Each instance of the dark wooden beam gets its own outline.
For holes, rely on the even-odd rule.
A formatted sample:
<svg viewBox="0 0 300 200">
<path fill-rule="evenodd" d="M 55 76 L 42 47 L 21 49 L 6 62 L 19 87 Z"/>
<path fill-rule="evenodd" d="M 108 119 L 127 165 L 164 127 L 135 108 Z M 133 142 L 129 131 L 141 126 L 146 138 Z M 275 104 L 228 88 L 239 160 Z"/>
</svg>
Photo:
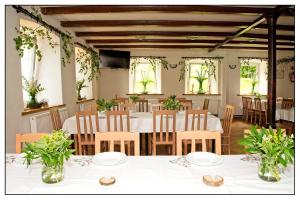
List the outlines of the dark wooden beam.
<svg viewBox="0 0 300 200">
<path fill-rule="evenodd" d="M 214 46 L 210 45 L 94 45 L 94 47 L 99 49 L 110 48 L 108 49 L 115 48 L 164 48 L 182 49 L 201 48 L 210 48 Z M 258 50 L 268 50 L 268 48 L 266 47 L 255 47 L 237 46 L 222 46 L 221 49 L 239 49 Z M 277 48 L 279 50 L 283 50 L 292 51 L 295 49 L 293 48 Z"/>
<path fill-rule="evenodd" d="M 148 26 L 150 25 L 170 27 L 178 27 L 193 26 L 197 26 L 228 27 L 243 27 L 250 26 L 248 25 L 252 22 L 244 22 L 234 21 L 236 22 L 228 21 L 197 21 L 177 20 L 81 20 L 77 21 L 61 21 L 61 26 L 66 27 L 105 27 L 128 26 Z M 278 25 L 276 29 L 281 30 L 293 31 L 295 27 L 290 25 Z M 267 29 L 267 25 L 266 24 L 263 24 L 256 26 L 256 28 Z"/>
<path fill-rule="evenodd" d="M 133 12 L 145 12 L 143 11 L 152 12 L 156 12 L 179 13 L 186 13 L 190 12 L 203 13 L 208 13 L 231 14 L 252 14 L 256 15 L 264 13 L 269 13 L 273 11 L 273 8 L 263 7 L 258 7 L 236 6 L 222 6 L 200 5 L 96 5 L 88 6 L 85 5 L 81 6 L 66 6 L 46 7 L 42 7 L 41 10 L 42 14 L 46 15 L 69 14 L 92 13 L 110 13 Z"/>
<path fill-rule="evenodd" d="M 252 29 L 258 25 L 262 23 L 266 20 L 263 14 L 262 16 L 261 16 L 251 23 L 248 27 L 244 28 L 241 29 L 236 32 L 230 36 L 229 36 L 223 41 L 215 45 L 213 48 L 209 49 L 209 52 L 211 52 L 228 43 L 234 39 L 235 39 L 239 37 Z"/>
<path fill-rule="evenodd" d="M 196 32 L 176 31 L 106 31 L 104 32 L 75 32 L 75 35 L 79 37 L 100 36 L 98 37 L 105 36 L 103 37 L 126 36 L 159 36 L 172 37 L 177 36 L 181 37 L 194 36 L 208 36 L 221 37 L 225 37 L 233 33 L 229 32 Z M 267 39 L 269 35 L 259 34 L 254 34 L 246 33 L 241 36 L 241 37 L 252 38 Z M 278 34 L 277 39 L 284 40 L 294 41 L 294 36 L 284 35 L 279 35 Z"/>
<path fill-rule="evenodd" d="M 141 39 L 143 40 L 137 39 L 92 39 L 90 40 L 86 40 L 87 43 L 98 44 L 102 44 L 106 43 L 111 44 L 134 43 L 169 43 L 167 44 L 175 43 L 190 44 L 195 43 L 193 44 L 213 43 L 218 43 L 223 41 L 221 40 L 205 40 L 197 39 L 193 40 L 185 39 Z M 268 41 L 237 41 L 235 40 L 230 42 L 232 44 L 239 44 L 258 45 L 268 45 Z M 294 43 L 290 42 L 277 42 L 277 45 L 292 46 L 294 46 Z"/>
</svg>

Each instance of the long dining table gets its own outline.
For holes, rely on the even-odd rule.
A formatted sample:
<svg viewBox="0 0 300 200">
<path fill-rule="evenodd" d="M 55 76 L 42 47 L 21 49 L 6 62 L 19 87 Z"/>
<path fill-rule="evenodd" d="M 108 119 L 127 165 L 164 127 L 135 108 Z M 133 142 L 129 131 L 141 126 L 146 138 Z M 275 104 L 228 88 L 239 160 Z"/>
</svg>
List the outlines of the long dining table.
<svg viewBox="0 0 300 200">
<path fill-rule="evenodd" d="M 130 132 L 147 133 L 153 133 L 153 114 L 150 112 L 131 112 L 130 115 Z M 222 133 L 223 131 L 220 119 L 214 115 L 208 114 L 207 117 L 207 130 L 215 131 L 219 131 Z M 62 129 L 70 134 L 77 134 L 76 116 L 72 116 L 64 121 Z M 185 111 L 179 111 L 176 115 L 176 131 L 185 131 Z M 107 120 L 105 114 L 99 112 L 98 116 L 99 126 L 100 132 L 104 132 L 107 131 Z M 84 128 L 83 123 L 83 118 L 81 118 L 80 121 L 82 132 Z M 93 128 L 95 128 L 95 118 L 92 119 Z M 172 123 L 169 123 L 169 130 L 172 130 Z M 123 121 L 124 129 L 125 130 L 127 129 L 126 125 Z M 159 124 L 159 119 L 157 116 L 157 124 Z M 113 123 L 113 118 L 111 118 L 111 123 Z M 157 131 L 159 131 L 159 126 L 157 126 Z M 202 123 L 199 127 L 202 128 Z M 89 125 L 87 129 L 89 132 Z M 162 128 L 165 129 L 165 126 Z"/>
<path fill-rule="evenodd" d="M 61 182 L 53 184 L 47 184 L 42 182 L 41 177 L 41 163 L 35 163 L 28 167 L 17 159 L 20 154 L 6 154 L 6 180 L 5 184 L 6 194 L 273 194 L 295 194 L 294 175 L 294 165 L 289 165 L 282 174 L 282 179 L 278 182 L 268 182 L 261 180 L 258 176 L 258 160 L 247 155 L 221 155 L 223 163 L 219 165 L 206 167 L 194 165 L 188 162 L 185 156 L 128 156 L 127 162 L 116 166 L 101 166 L 97 165 L 92 162 L 92 156 L 73 156 L 65 163 L 64 167 L 65 171 L 64 178 Z M 202 179 L 204 175 L 219 176 L 223 177 L 224 181 L 223 185 L 216 187 L 205 185 Z M 109 186 L 104 186 L 99 184 L 99 178 L 108 176 L 113 176 L 116 180 L 114 184 Z"/>
</svg>

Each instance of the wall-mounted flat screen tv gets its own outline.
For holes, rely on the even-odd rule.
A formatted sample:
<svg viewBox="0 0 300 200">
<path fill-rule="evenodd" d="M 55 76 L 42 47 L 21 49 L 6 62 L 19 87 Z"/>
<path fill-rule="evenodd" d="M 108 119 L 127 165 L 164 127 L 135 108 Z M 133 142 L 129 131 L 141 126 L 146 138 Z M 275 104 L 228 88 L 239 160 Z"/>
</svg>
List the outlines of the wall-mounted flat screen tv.
<svg viewBox="0 0 300 200">
<path fill-rule="evenodd" d="M 99 51 L 100 61 L 100 66 L 106 68 L 127 68 L 128 70 L 130 63 L 130 51 L 125 51 L 107 50 L 101 50 Z"/>
</svg>

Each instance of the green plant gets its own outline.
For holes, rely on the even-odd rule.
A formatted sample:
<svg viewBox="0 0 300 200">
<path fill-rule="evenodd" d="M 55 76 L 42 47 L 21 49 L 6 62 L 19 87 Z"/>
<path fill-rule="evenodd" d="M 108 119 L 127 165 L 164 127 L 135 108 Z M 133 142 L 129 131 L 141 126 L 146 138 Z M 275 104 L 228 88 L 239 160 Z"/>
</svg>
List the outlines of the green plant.
<svg viewBox="0 0 300 200">
<path fill-rule="evenodd" d="M 129 96 L 130 100 L 134 103 L 139 99 L 139 96 L 135 95 L 131 95 L 133 96 Z"/>
<path fill-rule="evenodd" d="M 18 34 L 16 38 L 14 38 L 16 49 L 17 50 L 20 57 L 23 57 L 25 48 L 26 49 L 33 49 L 38 61 L 41 61 L 42 57 L 42 54 L 38 44 L 38 38 L 43 39 L 47 38 L 48 42 L 48 44 L 52 47 L 50 48 L 54 48 L 54 44 L 52 38 L 50 34 L 51 32 L 47 29 L 42 26 L 40 26 L 34 29 L 26 26 L 21 26 L 19 31 L 16 27 L 17 34 Z"/>
<path fill-rule="evenodd" d="M 204 69 L 206 68 L 202 66 L 200 69 L 200 73 L 197 69 L 197 72 L 196 70 L 197 76 L 191 76 L 191 78 L 193 78 L 197 80 L 199 84 L 198 93 L 198 94 L 202 94 L 206 92 L 204 91 L 203 86 L 203 82 L 208 79 L 207 77 L 208 73 L 207 69 Z"/>
<path fill-rule="evenodd" d="M 161 65 L 164 69 L 168 70 L 168 63 L 165 57 L 145 56 L 147 57 L 140 56 L 136 56 L 138 57 L 131 57 L 130 65 L 131 73 L 133 73 L 138 65 L 140 64 L 143 59 L 149 62 L 154 72 L 156 71 L 156 67 L 159 65 Z"/>
<path fill-rule="evenodd" d="M 26 144 L 26 145 L 22 151 L 25 153 L 25 157 L 27 165 L 28 167 L 32 162 L 32 161 L 36 159 L 41 158 L 43 166 L 44 165 L 50 167 L 63 166 L 64 162 L 64 160 L 68 160 L 74 151 L 73 149 L 69 149 L 74 140 L 70 140 L 63 130 L 58 130 L 60 131 L 54 131 L 50 134 L 45 136 L 41 139 L 36 142 Z"/>
<path fill-rule="evenodd" d="M 44 88 L 41 86 L 42 85 L 37 83 L 37 79 L 36 81 L 30 80 L 31 81 L 27 80 L 23 75 L 23 87 L 24 89 L 28 94 L 30 98 L 30 99 L 27 103 L 27 107 L 30 108 L 36 108 L 41 106 L 42 104 L 37 101 L 36 96 L 38 93 L 44 91 Z"/>
<path fill-rule="evenodd" d="M 280 179 L 280 175 L 279 171 L 278 166 L 279 165 L 286 168 L 288 163 L 293 163 L 294 157 L 294 141 L 293 136 L 286 136 L 281 129 L 277 129 L 275 132 L 271 127 L 268 129 L 263 128 L 258 131 L 255 126 L 252 126 L 248 135 L 247 135 L 242 139 L 240 140 L 240 144 L 245 146 L 245 150 L 250 153 L 257 154 L 261 155 L 261 165 L 260 170 L 262 174 L 270 173 L 274 176 L 277 181 Z"/>
<path fill-rule="evenodd" d="M 143 87 L 143 89 L 142 94 L 146 94 L 148 93 L 147 86 L 147 85 L 152 83 L 155 82 L 151 79 L 150 79 L 148 75 L 146 77 L 145 72 L 146 71 L 142 71 L 141 73 L 142 77 L 142 80 L 137 83 L 141 83 Z"/>
<path fill-rule="evenodd" d="M 181 103 L 177 100 L 176 99 L 176 95 L 172 95 L 168 97 L 163 103 L 163 108 L 167 110 L 179 110 L 179 109 L 181 105 Z"/>
<path fill-rule="evenodd" d="M 240 77 L 242 78 L 251 79 L 251 94 L 254 94 L 255 93 L 255 89 L 256 85 L 260 82 L 257 79 L 258 74 L 257 73 L 256 67 L 255 66 L 251 66 L 245 65 L 246 66 L 242 66 L 240 70 Z"/>
<path fill-rule="evenodd" d="M 112 107 L 117 105 L 117 104 L 114 100 L 110 100 L 106 101 L 105 99 L 99 99 L 96 101 L 97 107 L 97 109 L 100 111 L 108 111 L 112 109 Z"/>
<path fill-rule="evenodd" d="M 61 39 L 63 44 L 62 46 L 64 53 L 62 57 L 62 60 L 63 66 L 66 66 L 66 63 L 70 63 L 70 59 L 72 54 L 74 51 L 74 44 L 73 39 L 70 33 L 68 31 L 67 34 L 61 33 L 60 36 Z"/>
<path fill-rule="evenodd" d="M 89 73 L 88 78 L 89 81 L 92 81 L 95 77 L 98 78 L 98 73 L 100 76 L 100 59 L 98 53 L 93 50 L 92 48 L 88 48 L 82 45 L 80 45 L 82 48 L 82 50 L 79 50 L 77 55 L 76 60 L 80 65 L 80 69 L 79 72 L 84 74 L 85 75 Z"/>
<path fill-rule="evenodd" d="M 82 97 L 81 96 L 81 90 L 86 87 L 89 87 L 84 84 L 85 82 L 85 80 L 83 79 L 76 82 L 77 97 L 79 101 Z"/>
</svg>

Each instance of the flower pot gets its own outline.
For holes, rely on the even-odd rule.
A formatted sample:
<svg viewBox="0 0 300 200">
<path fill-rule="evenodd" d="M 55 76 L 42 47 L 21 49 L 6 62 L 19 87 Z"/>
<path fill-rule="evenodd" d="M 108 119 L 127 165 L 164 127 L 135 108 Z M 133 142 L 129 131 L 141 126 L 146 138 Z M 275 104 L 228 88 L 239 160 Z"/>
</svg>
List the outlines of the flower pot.
<svg viewBox="0 0 300 200">
<path fill-rule="evenodd" d="M 42 181 L 45 183 L 50 184 L 57 183 L 63 180 L 64 176 L 64 167 L 60 165 L 56 166 L 46 166 L 44 165 L 42 169 Z"/>
<path fill-rule="evenodd" d="M 276 182 L 280 181 L 281 177 L 281 176 L 278 165 L 272 164 L 272 160 L 270 163 L 270 159 L 264 160 L 266 159 L 262 159 L 261 163 L 260 163 L 258 171 L 258 175 L 262 180 L 270 182 Z"/>
</svg>

